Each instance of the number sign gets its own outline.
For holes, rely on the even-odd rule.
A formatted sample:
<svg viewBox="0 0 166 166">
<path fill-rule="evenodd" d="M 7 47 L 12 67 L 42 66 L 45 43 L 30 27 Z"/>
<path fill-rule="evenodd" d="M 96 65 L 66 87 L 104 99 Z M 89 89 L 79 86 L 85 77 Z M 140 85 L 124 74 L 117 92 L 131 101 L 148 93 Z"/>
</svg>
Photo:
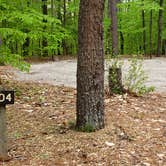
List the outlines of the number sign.
<svg viewBox="0 0 166 166">
<path fill-rule="evenodd" d="M 7 104 L 14 104 L 14 91 L 0 91 L 0 105 L 2 106 L 3 104 L 3 106 Z"/>
</svg>

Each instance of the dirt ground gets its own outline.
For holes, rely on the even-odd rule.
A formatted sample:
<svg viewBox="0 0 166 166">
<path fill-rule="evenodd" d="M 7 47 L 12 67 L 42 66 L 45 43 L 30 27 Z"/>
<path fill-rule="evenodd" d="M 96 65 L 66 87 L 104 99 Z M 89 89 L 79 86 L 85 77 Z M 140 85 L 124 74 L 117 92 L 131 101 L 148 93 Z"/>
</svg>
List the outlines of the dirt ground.
<svg viewBox="0 0 166 166">
<path fill-rule="evenodd" d="M 47 84 L 30 82 L 28 78 L 27 81 L 17 81 L 13 80 L 14 75 L 8 71 L 14 70 L 8 66 L 6 67 L 0 68 L 1 82 L 6 89 L 11 89 L 15 90 L 15 104 L 7 106 L 8 147 L 9 161 L 5 162 L 0 162 L 0 165 L 5 166 L 165 166 L 166 164 L 166 92 L 154 93 L 141 97 L 135 97 L 129 94 L 109 96 L 105 93 L 105 129 L 90 133 L 79 132 L 73 129 L 75 122 L 76 116 L 76 89 L 71 87 L 57 86 Z M 66 61 L 62 63 L 74 63 Z"/>
<path fill-rule="evenodd" d="M 30 73 L 26 73 L 18 71 L 15 71 L 17 81 L 18 80 L 29 81 L 33 81 L 41 83 L 48 83 L 54 85 L 62 85 L 76 88 L 76 60 L 61 60 L 61 61 L 42 63 L 32 64 L 31 67 Z M 166 58 L 155 58 L 153 59 L 148 59 L 144 60 L 143 64 L 145 72 L 146 72 L 149 78 L 146 82 L 146 85 L 155 87 L 157 92 L 166 92 Z M 124 61 L 123 70 L 123 75 L 125 75 L 129 66 L 129 64 L 127 60 Z M 107 83 L 107 70 L 105 73 L 105 83 Z"/>
<path fill-rule="evenodd" d="M 164 93 L 157 94 L 153 93 L 142 97 L 135 97 L 127 94 L 123 95 L 117 95 L 109 97 L 106 93 L 105 96 L 105 128 L 99 131 L 88 133 L 79 132 L 73 129 L 76 117 L 76 110 L 75 106 L 76 100 L 76 90 L 73 88 L 69 88 L 62 86 L 55 86 L 47 84 L 42 84 L 22 81 L 24 82 L 13 81 L 11 76 L 6 73 L 1 76 L 3 85 L 8 89 L 15 89 L 15 104 L 7 106 L 8 145 L 10 160 L 7 162 L 0 162 L 0 165 L 7 166 L 166 166 L 166 160 L 166 94 Z"/>
</svg>

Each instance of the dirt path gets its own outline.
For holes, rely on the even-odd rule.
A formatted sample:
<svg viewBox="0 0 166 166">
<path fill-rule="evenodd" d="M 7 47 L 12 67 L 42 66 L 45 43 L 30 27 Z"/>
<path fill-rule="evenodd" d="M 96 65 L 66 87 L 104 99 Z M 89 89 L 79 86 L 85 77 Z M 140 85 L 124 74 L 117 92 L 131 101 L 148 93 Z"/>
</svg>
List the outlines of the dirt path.
<svg viewBox="0 0 166 166">
<path fill-rule="evenodd" d="M 63 61 L 52 62 L 37 64 L 32 64 L 31 66 L 30 73 L 26 73 L 18 71 L 15 71 L 16 77 L 17 80 L 32 81 L 44 83 L 49 83 L 55 85 L 62 85 L 72 87 L 76 87 L 76 60 L 65 60 Z M 144 68 L 149 78 L 147 82 L 145 83 L 148 85 L 155 86 L 157 92 L 166 92 L 166 59 L 162 58 L 154 58 L 156 59 L 149 60 L 145 60 L 144 63 Z M 125 66 L 122 73 L 126 73 L 127 68 L 129 64 L 125 61 Z M 105 74 L 105 78 L 107 78 L 107 71 Z"/>
</svg>

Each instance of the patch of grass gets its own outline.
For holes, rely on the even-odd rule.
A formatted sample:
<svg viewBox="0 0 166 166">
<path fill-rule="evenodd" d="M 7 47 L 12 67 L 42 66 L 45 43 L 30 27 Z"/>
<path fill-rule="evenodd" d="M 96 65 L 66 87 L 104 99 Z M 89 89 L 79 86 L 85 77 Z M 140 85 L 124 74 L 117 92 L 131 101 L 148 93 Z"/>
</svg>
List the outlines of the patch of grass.
<svg viewBox="0 0 166 166">
<path fill-rule="evenodd" d="M 73 119 L 73 121 L 71 120 L 69 121 L 68 122 L 69 129 L 75 129 L 76 123 Z"/>
<path fill-rule="evenodd" d="M 18 139 L 22 137 L 22 134 L 18 132 L 14 132 L 13 134 L 13 138 L 16 139 Z"/>
<path fill-rule="evenodd" d="M 20 97 L 22 94 L 21 90 L 17 87 L 14 87 L 15 95 L 18 97 Z"/>
<path fill-rule="evenodd" d="M 88 133 L 95 132 L 95 128 L 91 125 L 90 124 L 86 124 L 86 125 L 81 127 L 81 128 L 78 129 L 78 131 L 87 132 Z"/>
<path fill-rule="evenodd" d="M 76 125 L 76 121 L 74 120 L 70 120 L 72 121 L 68 121 L 68 125 L 69 129 L 76 130 L 77 131 L 91 133 L 89 132 L 94 132 L 95 130 L 95 129 L 92 125 L 88 124 L 85 124 L 87 125 L 80 127 L 82 128 L 77 128 Z"/>
</svg>

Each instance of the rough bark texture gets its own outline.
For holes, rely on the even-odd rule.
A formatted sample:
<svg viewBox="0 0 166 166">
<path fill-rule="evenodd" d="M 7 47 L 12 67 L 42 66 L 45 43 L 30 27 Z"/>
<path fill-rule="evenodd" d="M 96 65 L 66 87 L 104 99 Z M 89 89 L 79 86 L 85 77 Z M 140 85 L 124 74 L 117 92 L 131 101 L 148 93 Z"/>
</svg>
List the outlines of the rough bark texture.
<svg viewBox="0 0 166 166">
<path fill-rule="evenodd" d="M 157 53 L 158 58 L 161 54 L 161 42 L 162 44 L 161 40 L 162 28 L 162 20 L 163 10 L 161 9 L 159 10 L 158 23 L 158 40 Z M 163 0 L 160 0 L 160 7 L 163 7 Z"/>
<path fill-rule="evenodd" d="M 118 28 L 117 23 L 118 25 L 117 14 L 117 9 L 116 4 L 117 6 L 117 0 L 108 0 L 109 14 L 110 19 L 111 17 L 111 23 L 112 39 L 112 52 L 113 56 L 119 55 L 118 54 L 118 32 L 117 30 Z"/>
<path fill-rule="evenodd" d="M 6 160 L 8 156 L 7 151 L 8 153 L 7 147 L 7 143 L 6 128 L 6 122 L 5 111 L 5 107 L 0 106 L 0 159 L 1 161 Z"/>
<path fill-rule="evenodd" d="M 77 119 L 76 126 L 78 129 L 82 129 L 87 126 L 91 126 L 94 129 L 100 129 L 104 127 L 104 61 L 103 38 L 103 27 L 102 23 L 103 19 L 104 0 L 81 0 L 80 2 L 79 21 L 79 25 L 78 29 L 79 33 L 78 40 L 78 53 L 77 76 Z"/>
</svg>

